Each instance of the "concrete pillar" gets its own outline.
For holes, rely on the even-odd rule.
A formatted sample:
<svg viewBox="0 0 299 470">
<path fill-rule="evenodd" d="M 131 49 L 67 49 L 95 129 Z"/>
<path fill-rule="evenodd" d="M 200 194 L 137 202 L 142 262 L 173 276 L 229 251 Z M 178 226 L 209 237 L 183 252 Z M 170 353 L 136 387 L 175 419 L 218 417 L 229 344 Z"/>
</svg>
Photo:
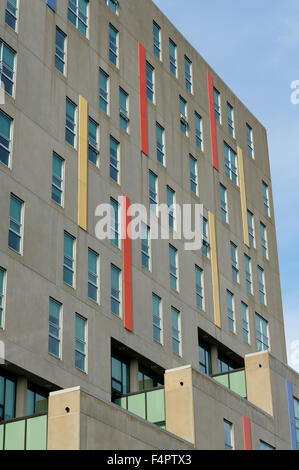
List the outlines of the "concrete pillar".
<svg viewBox="0 0 299 470">
<path fill-rule="evenodd" d="M 134 359 L 133 358 L 130 362 L 130 393 L 138 392 L 139 391 L 138 374 L 138 360 Z"/>
<path fill-rule="evenodd" d="M 260 353 L 256 353 L 245 356 L 245 368 L 247 392 L 247 400 L 268 413 L 273 416 L 273 409 L 272 390 L 271 381 L 270 360 L 268 352 L 262 352 Z"/>
<path fill-rule="evenodd" d="M 27 400 L 27 391 L 28 381 L 26 377 L 22 376 L 21 376 L 17 378 L 16 389 L 16 418 L 18 418 L 26 416 Z"/>
<path fill-rule="evenodd" d="M 218 349 L 216 345 L 212 345 L 211 348 L 211 363 L 212 375 L 214 375 L 218 373 Z"/>
</svg>

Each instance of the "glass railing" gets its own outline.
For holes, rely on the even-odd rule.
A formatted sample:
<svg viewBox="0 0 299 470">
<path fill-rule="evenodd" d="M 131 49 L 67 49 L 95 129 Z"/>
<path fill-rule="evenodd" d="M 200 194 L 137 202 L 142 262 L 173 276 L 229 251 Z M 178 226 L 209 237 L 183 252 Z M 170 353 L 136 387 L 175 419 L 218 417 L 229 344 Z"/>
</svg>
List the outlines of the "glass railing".
<svg viewBox="0 0 299 470">
<path fill-rule="evenodd" d="M 247 398 L 247 391 L 246 384 L 245 369 L 237 369 L 239 370 L 234 370 L 224 373 L 211 376 L 218 382 L 225 386 L 232 391 L 244 398 Z"/>
<path fill-rule="evenodd" d="M 152 389 L 140 392 L 125 395 L 121 397 L 114 400 L 114 403 L 132 413 L 158 426 L 163 429 L 165 429 L 165 406 L 164 387 L 160 387 L 158 388 Z"/>
<path fill-rule="evenodd" d="M 8 421 L 0 422 L 0 450 L 47 450 L 47 414 L 41 414 L 39 415 L 35 415 L 24 418 L 16 419 Z"/>
</svg>

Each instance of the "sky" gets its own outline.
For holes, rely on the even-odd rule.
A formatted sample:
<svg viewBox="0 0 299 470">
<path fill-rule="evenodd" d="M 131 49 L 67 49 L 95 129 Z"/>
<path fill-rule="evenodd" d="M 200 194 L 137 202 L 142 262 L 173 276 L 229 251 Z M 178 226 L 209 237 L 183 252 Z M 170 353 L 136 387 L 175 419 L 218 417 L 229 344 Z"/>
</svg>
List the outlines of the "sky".
<svg viewBox="0 0 299 470">
<path fill-rule="evenodd" d="M 299 104 L 291 104 L 291 83 L 299 78 L 299 0 L 252 0 L 248 2 L 244 0 L 154 0 L 154 2 L 248 108 L 267 129 L 278 246 L 279 259 L 285 326 L 289 365 L 299 372 L 299 308 L 298 304 L 299 226 Z"/>
</svg>

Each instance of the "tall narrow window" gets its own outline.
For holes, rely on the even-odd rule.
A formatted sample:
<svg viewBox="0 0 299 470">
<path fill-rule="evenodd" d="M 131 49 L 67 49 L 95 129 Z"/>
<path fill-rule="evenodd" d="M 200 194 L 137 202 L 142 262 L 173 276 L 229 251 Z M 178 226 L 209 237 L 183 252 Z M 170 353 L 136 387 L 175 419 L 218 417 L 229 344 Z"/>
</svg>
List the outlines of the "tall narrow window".
<svg viewBox="0 0 299 470">
<path fill-rule="evenodd" d="M 105 2 L 114 13 L 117 13 L 119 3 L 118 0 L 105 0 Z"/>
<path fill-rule="evenodd" d="M 15 32 L 16 30 L 17 25 L 18 5 L 18 0 L 6 0 L 5 20 L 5 23 L 9 25 Z"/>
<path fill-rule="evenodd" d="M 228 322 L 228 326 L 230 331 L 234 333 L 235 331 L 235 324 L 234 305 L 234 298 L 233 294 L 229 291 L 227 289 L 227 306 Z"/>
<path fill-rule="evenodd" d="M 244 258 L 245 269 L 246 285 L 247 291 L 252 294 L 253 291 L 252 286 L 252 271 L 251 264 L 251 260 L 245 253 Z"/>
<path fill-rule="evenodd" d="M 175 43 L 170 39 L 169 40 L 169 48 L 170 66 L 170 72 L 175 76 L 177 76 L 177 47 Z"/>
<path fill-rule="evenodd" d="M 116 267 L 117 266 L 111 265 L 111 312 L 118 317 L 122 316 L 121 315 L 121 299 L 120 284 L 121 270 Z"/>
<path fill-rule="evenodd" d="M 157 215 L 158 194 L 157 183 L 157 177 L 150 169 L 149 172 L 149 202 L 151 211 L 156 215 Z"/>
<path fill-rule="evenodd" d="M 228 103 L 227 104 L 227 110 L 228 126 L 228 130 L 229 134 L 233 137 L 235 136 L 234 123 L 234 110 L 232 106 Z"/>
<path fill-rule="evenodd" d="M 66 142 L 68 142 L 71 146 L 75 148 L 76 144 L 76 121 L 77 107 L 72 101 L 67 98 L 66 101 L 66 119 L 65 132 L 65 136 Z"/>
<path fill-rule="evenodd" d="M 246 125 L 247 142 L 248 148 L 248 153 L 250 157 L 254 158 L 254 152 L 253 135 L 252 129 L 247 123 Z"/>
<path fill-rule="evenodd" d="M 107 114 L 108 114 L 109 94 L 108 88 L 109 76 L 101 69 L 100 68 L 99 75 L 99 101 L 100 109 L 106 113 Z"/>
<path fill-rule="evenodd" d="M 110 137 L 110 178 L 114 180 L 117 183 L 119 183 L 119 142 L 111 136 Z"/>
<path fill-rule="evenodd" d="M 112 401 L 120 397 L 125 394 L 128 394 L 130 391 L 130 368 L 128 363 L 124 359 L 120 360 L 119 358 L 112 354 L 111 361 L 111 369 Z"/>
<path fill-rule="evenodd" d="M 157 296 L 157 295 L 153 293 L 152 296 L 152 300 L 153 320 L 153 339 L 159 343 L 161 344 L 162 342 L 162 333 L 161 302 L 161 298 Z"/>
<path fill-rule="evenodd" d="M 164 145 L 165 139 L 165 133 L 164 128 L 157 123 L 156 124 L 156 129 L 157 149 L 157 161 L 163 165 L 165 164 L 165 143 Z"/>
<path fill-rule="evenodd" d="M 220 93 L 214 87 L 213 91 L 214 97 L 214 104 L 215 118 L 217 122 L 221 123 L 221 110 L 220 97 Z"/>
<path fill-rule="evenodd" d="M 66 232 L 64 232 L 64 253 L 63 276 L 63 282 L 70 286 L 74 288 L 75 268 L 75 238 Z"/>
<path fill-rule="evenodd" d="M 54 152 L 53 151 L 52 162 L 52 200 L 54 201 L 61 206 L 63 206 L 63 193 L 64 189 L 63 185 L 64 171 L 64 160 L 60 157 Z"/>
<path fill-rule="evenodd" d="M 190 175 L 190 188 L 192 193 L 196 195 L 198 194 L 198 186 L 197 182 L 198 178 L 197 172 L 198 174 L 198 167 L 197 169 L 198 164 L 196 159 L 191 155 L 189 155 L 189 159 Z"/>
<path fill-rule="evenodd" d="M 187 134 L 188 127 L 187 114 L 187 102 L 180 96 L 179 100 L 180 114 L 180 124 L 181 130 L 186 136 Z"/>
<path fill-rule="evenodd" d="M 269 195 L 269 191 L 268 186 L 263 180 L 262 185 L 263 194 L 264 206 L 264 211 L 265 215 L 270 216 L 270 210 Z"/>
<path fill-rule="evenodd" d="M 0 328 L 3 328 L 4 322 L 4 315 L 5 297 L 5 285 L 6 271 L 2 268 L 0 268 Z"/>
<path fill-rule="evenodd" d="M 225 165 L 225 168 L 226 176 L 232 180 L 234 184 L 238 184 L 238 179 L 237 160 L 237 156 L 235 152 L 225 143 L 224 144 Z"/>
<path fill-rule="evenodd" d="M 16 54 L 14 50 L 12 49 L 0 39 L 0 80 L 3 82 L 5 91 L 8 94 L 12 96 L 14 88 L 14 80 L 15 58 Z"/>
<path fill-rule="evenodd" d="M 110 23 L 109 28 L 109 59 L 117 68 L 118 64 L 118 38 L 119 34 L 117 30 Z"/>
<path fill-rule="evenodd" d="M 9 227 L 8 244 L 9 248 L 10 248 L 20 254 L 21 254 L 22 250 L 23 226 L 23 212 L 24 202 L 12 194 L 11 193 L 10 200 L 10 212 Z"/>
<path fill-rule="evenodd" d="M 204 299 L 203 280 L 203 271 L 200 267 L 196 266 L 195 267 L 195 277 L 196 297 L 196 306 L 202 310 L 204 309 Z"/>
<path fill-rule="evenodd" d="M 227 199 L 227 191 L 225 187 L 220 183 L 220 201 L 221 213 L 221 217 L 224 222 L 228 222 L 228 218 Z"/>
<path fill-rule="evenodd" d="M 298 399 L 294 397 L 294 410 L 295 420 L 296 436 L 297 444 L 299 444 L 299 401 Z"/>
<path fill-rule="evenodd" d="M 186 56 L 184 57 L 185 61 L 185 82 L 187 90 L 191 93 L 192 93 L 192 63 L 188 57 Z"/>
<path fill-rule="evenodd" d="M 153 103 L 154 103 L 154 69 L 147 61 L 146 64 L 146 94 L 148 99 Z"/>
<path fill-rule="evenodd" d="M 89 116 L 88 123 L 88 160 L 96 166 L 98 165 L 99 146 L 98 142 L 99 128 L 98 124 L 92 119 Z"/>
<path fill-rule="evenodd" d="M 119 205 L 117 201 L 112 198 L 110 200 L 110 205 L 111 233 L 110 235 L 111 243 L 117 247 L 119 247 Z"/>
<path fill-rule="evenodd" d="M 258 351 L 265 351 L 269 350 L 269 346 L 268 327 L 268 322 L 262 317 L 258 314 L 256 312 L 256 329 L 257 347 Z"/>
<path fill-rule="evenodd" d="M 206 256 L 208 256 L 209 250 L 209 244 L 208 225 L 208 221 L 206 218 L 202 217 L 202 234 L 203 238 L 202 243 L 202 253 Z"/>
<path fill-rule="evenodd" d="M 175 191 L 171 188 L 168 185 L 167 188 L 167 199 L 168 211 L 169 221 L 169 225 L 173 230 L 175 226 Z"/>
<path fill-rule="evenodd" d="M 153 47 L 155 56 L 160 60 L 161 60 L 161 29 L 157 23 L 153 22 Z"/>
<path fill-rule="evenodd" d="M 224 420 L 224 449 L 227 450 L 232 450 L 234 449 L 233 440 L 233 424 L 226 420 Z"/>
<path fill-rule="evenodd" d="M 63 74 L 65 74 L 66 54 L 65 55 L 66 43 L 66 36 L 57 26 L 56 28 L 56 33 L 55 54 L 55 66 L 57 70 Z"/>
<path fill-rule="evenodd" d="M 267 259 L 268 257 L 267 237 L 267 230 L 265 225 L 261 222 L 260 223 L 260 227 L 261 241 L 262 251 L 263 257 Z"/>
<path fill-rule="evenodd" d="M 180 312 L 176 309 L 173 307 L 171 307 L 172 321 L 172 346 L 173 354 L 174 352 L 177 356 L 181 355 L 181 327 L 180 323 L 181 321 L 180 316 Z"/>
<path fill-rule="evenodd" d="M 141 229 L 141 236 L 142 234 L 141 243 L 141 263 L 144 268 L 148 270 L 150 270 L 150 228 L 142 222 Z"/>
<path fill-rule="evenodd" d="M 68 19 L 86 38 L 88 34 L 88 0 L 68 0 Z"/>
<path fill-rule="evenodd" d="M 211 349 L 209 345 L 200 339 L 199 340 L 198 348 L 199 356 L 199 369 L 202 373 L 207 375 L 211 375 Z"/>
<path fill-rule="evenodd" d="M 254 220 L 254 216 L 252 212 L 248 210 L 247 212 L 248 218 L 248 222 L 249 240 L 250 246 L 255 247 L 255 235 Z"/>
<path fill-rule="evenodd" d="M 12 119 L 7 115 L 1 111 L 0 112 L 0 162 L 9 167 L 10 165 L 11 143 L 11 137 Z"/>
<path fill-rule="evenodd" d="M 16 389 L 16 382 L 7 378 L 1 373 L 0 378 L 0 422 L 4 420 L 9 420 L 14 419 L 15 415 Z"/>
<path fill-rule="evenodd" d="M 243 339 L 245 342 L 249 344 L 249 329 L 248 310 L 248 306 L 243 302 L 241 302 L 242 318 L 242 323 Z"/>
<path fill-rule="evenodd" d="M 81 371 L 86 373 L 86 369 L 87 341 L 87 320 L 77 313 L 75 316 L 75 367 Z"/>
<path fill-rule="evenodd" d="M 264 269 L 259 266 L 258 267 L 258 274 L 259 292 L 260 300 L 265 306 L 266 304 L 266 297 L 265 284 L 265 280 Z"/>
<path fill-rule="evenodd" d="M 88 249 L 88 298 L 95 302 L 98 302 L 98 263 L 99 255 L 95 252 L 89 248 Z"/>
<path fill-rule="evenodd" d="M 195 130 L 196 146 L 201 150 L 203 149 L 202 130 L 202 120 L 201 116 L 197 113 L 195 112 L 194 116 L 195 122 Z"/>
<path fill-rule="evenodd" d="M 62 357 L 61 356 L 61 318 L 62 304 L 51 298 L 50 297 L 49 304 L 49 325 L 48 348 L 48 353 L 58 358 Z"/>
<path fill-rule="evenodd" d="M 239 282 L 239 273 L 238 264 L 237 247 L 234 243 L 230 242 L 231 255 L 232 269 L 232 277 L 235 282 Z"/>
<path fill-rule="evenodd" d="M 170 287 L 175 290 L 177 291 L 178 289 L 178 262 L 177 257 L 178 259 L 177 253 L 177 249 L 173 247 L 173 246 L 169 244 L 169 255 L 170 275 Z"/>
<path fill-rule="evenodd" d="M 128 132 L 129 124 L 129 96 L 121 87 L 119 90 L 120 116 L 120 127 L 126 132 Z"/>
</svg>

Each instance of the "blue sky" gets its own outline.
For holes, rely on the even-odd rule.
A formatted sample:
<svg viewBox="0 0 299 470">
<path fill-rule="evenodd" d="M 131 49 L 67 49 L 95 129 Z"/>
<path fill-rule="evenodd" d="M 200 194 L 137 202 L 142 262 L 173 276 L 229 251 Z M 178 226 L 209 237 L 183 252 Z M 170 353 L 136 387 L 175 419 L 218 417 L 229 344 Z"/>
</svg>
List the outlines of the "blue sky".
<svg viewBox="0 0 299 470">
<path fill-rule="evenodd" d="M 274 200 L 285 324 L 289 364 L 299 371 L 299 309 L 298 305 L 299 223 L 299 105 L 291 104 L 290 97 L 292 91 L 290 87 L 291 82 L 299 79 L 299 0 L 252 0 L 248 2 L 237 0 L 154 0 L 156 4 L 228 85 L 241 100 L 262 123 L 268 131 L 268 138 Z"/>
</svg>

